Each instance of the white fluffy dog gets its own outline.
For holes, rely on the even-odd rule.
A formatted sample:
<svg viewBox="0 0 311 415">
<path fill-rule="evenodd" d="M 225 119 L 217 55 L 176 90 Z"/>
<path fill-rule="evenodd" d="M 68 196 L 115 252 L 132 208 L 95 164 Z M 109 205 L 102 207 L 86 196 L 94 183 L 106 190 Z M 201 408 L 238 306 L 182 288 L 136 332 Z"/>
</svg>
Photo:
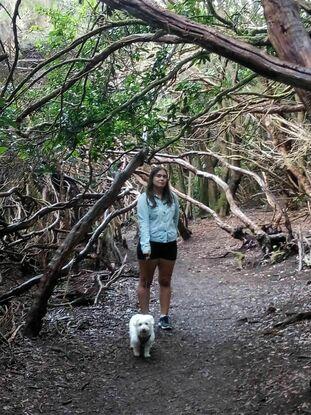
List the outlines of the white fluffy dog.
<svg viewBox="0 0 311 415">
<path fill-rule="evenodd" d="M 155 339 L 154 328 L 154 319 L 152 315 L 136 314 L 131 317 L 129 324 L 130 346 L 133 350 L 134 356 L 138 357 L 141 355 L 146 358 L 150 358 L 150 350 L 153 344 Z"/>
</svg>

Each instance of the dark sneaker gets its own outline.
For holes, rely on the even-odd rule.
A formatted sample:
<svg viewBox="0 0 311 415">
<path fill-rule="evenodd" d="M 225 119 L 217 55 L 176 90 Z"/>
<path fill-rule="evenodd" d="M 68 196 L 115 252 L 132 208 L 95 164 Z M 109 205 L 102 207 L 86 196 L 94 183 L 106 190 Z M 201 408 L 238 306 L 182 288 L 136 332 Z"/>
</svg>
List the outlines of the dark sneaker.
<svg viewBox="0 0 311 415">
<path fill-rule="evenodd" d="M 169 316 L 165 315 L 167 316 L 160 317 L 158 324 L 159 327 L 164 330 L 171 330 L 173 328 L 170 320 Z"/>
</svg>

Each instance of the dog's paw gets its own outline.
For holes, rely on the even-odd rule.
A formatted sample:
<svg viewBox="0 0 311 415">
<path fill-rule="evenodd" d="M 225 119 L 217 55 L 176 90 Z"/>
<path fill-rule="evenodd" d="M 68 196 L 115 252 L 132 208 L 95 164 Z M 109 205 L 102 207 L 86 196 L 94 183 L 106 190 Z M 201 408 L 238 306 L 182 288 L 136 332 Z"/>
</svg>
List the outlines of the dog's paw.
<svg viewBox="0 0 311 415">
<path fill-rule="evenodd" d="M 151 357 L 150 353 L 144 353 L 144 358 L 150 358 Z"/>
</svg>

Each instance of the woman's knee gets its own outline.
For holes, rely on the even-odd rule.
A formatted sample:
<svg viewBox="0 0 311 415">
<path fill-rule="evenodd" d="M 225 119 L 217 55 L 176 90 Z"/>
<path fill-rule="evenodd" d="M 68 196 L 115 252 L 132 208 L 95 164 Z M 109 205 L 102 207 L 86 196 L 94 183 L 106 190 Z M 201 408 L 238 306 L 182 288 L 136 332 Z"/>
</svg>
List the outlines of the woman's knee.
<svg viewBox="0 0 311 415">
<path fill-rule="evenodd" d="M 171 276 L 168 276 L 164 277 L 160 276 L 159 279 L 159 285 L 162 287 L 170 287 L 171 285 Z"/>
<path fill-rule="evenodd" d="M 150 288 L 152 284 L 152 279 L 147 279 L 143 277 L 140 277 L 139 284 L 139 288 Z"/>
</svg>

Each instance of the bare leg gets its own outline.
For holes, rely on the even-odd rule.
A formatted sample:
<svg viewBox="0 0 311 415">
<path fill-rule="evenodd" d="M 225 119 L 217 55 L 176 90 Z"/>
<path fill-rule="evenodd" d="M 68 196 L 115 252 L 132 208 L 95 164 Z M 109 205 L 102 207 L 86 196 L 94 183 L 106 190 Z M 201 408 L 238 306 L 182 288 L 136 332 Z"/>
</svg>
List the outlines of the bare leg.
<svg viewBox="0 0 311 415">
<path fill-rule="evenodd" d="M 166 315 L 168 314 L 170 305 L 171 295 L 171 279 L 175 263 L 175 261 L 160 259 L 158 264 L 159 274 L 160 296 L 160 304 L 161 314 Z"/>
<path fill-rule="evenodd" d="M 153 279 L 155 269 L 158 263 L 158 260 L 139 260 L 140 277 L 137 291 L 140 309 L 143 314 L 148 314 L 149 312 L 150 293 L 150 289 Z"/>
</svg>

